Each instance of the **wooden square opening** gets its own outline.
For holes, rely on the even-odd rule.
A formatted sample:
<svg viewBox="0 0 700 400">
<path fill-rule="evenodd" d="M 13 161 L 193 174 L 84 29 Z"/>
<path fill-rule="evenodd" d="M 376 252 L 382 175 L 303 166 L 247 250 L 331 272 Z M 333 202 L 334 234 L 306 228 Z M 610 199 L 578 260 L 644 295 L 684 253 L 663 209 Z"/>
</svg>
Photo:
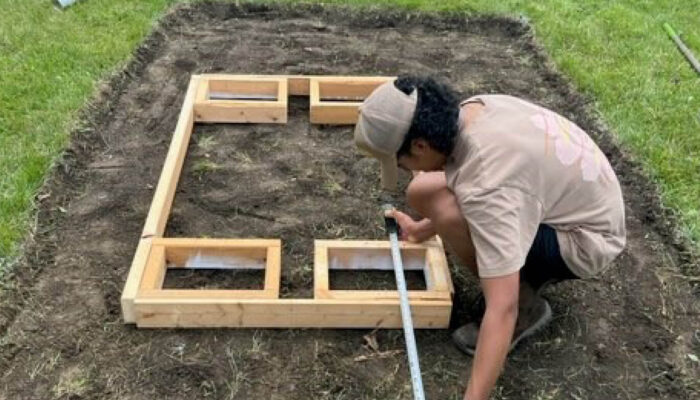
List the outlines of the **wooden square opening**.
<svg viewBox="0 0 700 400">
<path fill-rule="evenodd" d="M 195 122 L 220 123 L 279 123 L 283 124 L 287 122 L 287 99 L 288 95 L 287 82 L 286 78 L 240 77 L 201 78 L 194 107 Z"/>
<path fill-rule="evenodd" d="M 390 249 L 364 249 L 328 248 L 329 276 L 329 290 L 336 290 L 397 290 L 395 277 Z M 426 290 L 428 279 L 426 279 L 427 264 L 426 249 L 403 249 L 401 253 L 404 266 L 404 274 L 408 290 Z"/>
<path fill-rule="evenodd" d="M 330 270 L 376 270 L 393 271 L 393 263 L 390 243 L 386 241 L 359 241 L 315 240 L 314 293 L 317 298 L 342 299 L 398 299 L 399 295 L 397 290 L 335 290 L 330 287 Z M 402 262 L 405 271 L 422 271 L 425 279 L 425 290 L 408 290 L 409 299 L 413 300 L 424 299 L 451 299 L 452 289 L 447 262 L 439 242 L 434 241 L 420 245 L 401 243 Z"/>
<path fill-rule="evenodd" d="M 196 239 L 160 238 L 153 241 L 139 290 L 139 297 L 162 298 L 277 298 L 279 293 L 281 266 L 281 246 L 279 240 L 237 239 Z M 167 270 L 181 268 L 225 269 L 234 270 L 264 270 L 264 281 L 261 289 L 165 289 L 163 286 Z"/>
<path fill-rule="evenodd" d="M 323 78 L 310 78 L 309 84 L 310 108 L 310 122 L 318 124 L 355 124 L 357 120 L 358 108 L 366 97 L 370 95 L 375 88 L 388 80 L 393 79 L 386 77 L 347 77 L 341 78 L 325 77 Z"/>
</svg>

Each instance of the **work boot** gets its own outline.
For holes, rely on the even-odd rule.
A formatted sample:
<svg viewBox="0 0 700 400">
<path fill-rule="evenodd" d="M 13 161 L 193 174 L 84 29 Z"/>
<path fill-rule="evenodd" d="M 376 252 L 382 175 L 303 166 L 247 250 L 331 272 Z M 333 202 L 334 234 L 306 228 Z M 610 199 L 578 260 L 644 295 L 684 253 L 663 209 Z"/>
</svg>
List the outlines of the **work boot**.
<svg viewBox="0 0 700 400">
<path fill-rule="evenodd" d="M 523 339 L 533 334 L 551 320 L 552 316 L 551 308 L 547 301 L 538 295 L 526 283 L 522 282 L 521 286 L 518 316 L 509 352 Z M 474 355 L 475 351 L 481 322 L 481 317 L 479 320 L 467 324 L 459 328 L 453 332 L 452 338 L 456 346 L 462 351 L 470 355 Z"/>
</svg>

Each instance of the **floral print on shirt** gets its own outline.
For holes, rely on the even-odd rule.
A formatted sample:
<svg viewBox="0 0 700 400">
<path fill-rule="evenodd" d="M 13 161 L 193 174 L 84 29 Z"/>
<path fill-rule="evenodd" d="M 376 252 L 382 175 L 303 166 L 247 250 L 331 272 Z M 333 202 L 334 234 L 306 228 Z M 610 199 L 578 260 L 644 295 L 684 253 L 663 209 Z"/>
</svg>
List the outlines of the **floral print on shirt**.
<svg viewBox="0 0 700 400">
<path fill-rule="evenodd" d="M 545 132 L 547 136 L 546 147 L 553 142 L 556 156 L 563 165 L 570 166 L 576 162 L 580 163 L 583 181 L 596 181 L 601 174 L 607 180 L 612 179 L 613 173 L 611 166 L 598 147 L 584 131 L 571 121 L 549 110 L 542 109 L 530 118 L 534 125 Z"/>
</svg>

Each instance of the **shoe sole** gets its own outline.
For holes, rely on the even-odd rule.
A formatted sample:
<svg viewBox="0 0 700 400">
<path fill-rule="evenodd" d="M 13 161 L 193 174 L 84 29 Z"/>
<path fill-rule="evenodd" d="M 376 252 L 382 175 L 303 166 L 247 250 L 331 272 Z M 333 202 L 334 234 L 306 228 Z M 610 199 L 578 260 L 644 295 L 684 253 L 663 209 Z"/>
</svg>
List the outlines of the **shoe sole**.
<svg viewBox="0 0 700 400">
<path fill-rule="evenodd" d="M 512 351 L 521 340 L 532 335 L 546 325 L 552 318 L 552 311 L 549 304 L 545 299 L 545 311 L 544 315 L 531 326 L 522 332 L 518 337 L 513 340 L 509 349 L 509 352 Z"/>
<path fill-rule="evenodd" d="M 549 303 L 545 300 L 545 312 L 543 316 L 538 320 L 530 327 L 522 332 L 519 336 L 514 339 L 511 344 L 508 351 L 510 353 L 517 345 L 520 341 L 534 334 L 548 323 L 552 318 L 552 311 Z M 475 349 L 463 347 L 456 343 L 459 349 L 465 353 L 474 357 Z"/>
</svg>

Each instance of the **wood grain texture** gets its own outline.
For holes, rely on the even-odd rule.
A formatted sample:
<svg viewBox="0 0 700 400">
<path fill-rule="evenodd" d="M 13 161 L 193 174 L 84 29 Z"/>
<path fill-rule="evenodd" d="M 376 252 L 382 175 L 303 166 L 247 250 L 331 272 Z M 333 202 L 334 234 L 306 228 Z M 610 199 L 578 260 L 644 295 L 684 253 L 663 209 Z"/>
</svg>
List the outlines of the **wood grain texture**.
<svg viewBox="0 0 700 400">
<path fill-rule="evenodd" d="M 136 303 L 137 309 L 137 323 L 139 327 L 181 327 L 185 328 L 224 327 L 311 328 L 401 328 L 400 306 L 398 300 L 378 300 L 359 303 L 355 300 L 315 299 L 245 299 L 239 300 L 181 299 L 175 304 L 169 299 L 138 299 Z M 416 328 L 447 328 L 451 311 L 452 301 L 431 300 L 427 301 L 416 300 L 411 302 L 414 324 Z"/>
<path fill-rule="evenodd" d="M 141 281 L 143 272 L 146 266 L 152 245 L 152 238 L 142 238 L 139 242 L 123 289 L 121 299 L 122 315 L 125 323 L 134 323 L 136 318 L 134 307 L 134 301 L 137 295 Z"/>
</svg>

